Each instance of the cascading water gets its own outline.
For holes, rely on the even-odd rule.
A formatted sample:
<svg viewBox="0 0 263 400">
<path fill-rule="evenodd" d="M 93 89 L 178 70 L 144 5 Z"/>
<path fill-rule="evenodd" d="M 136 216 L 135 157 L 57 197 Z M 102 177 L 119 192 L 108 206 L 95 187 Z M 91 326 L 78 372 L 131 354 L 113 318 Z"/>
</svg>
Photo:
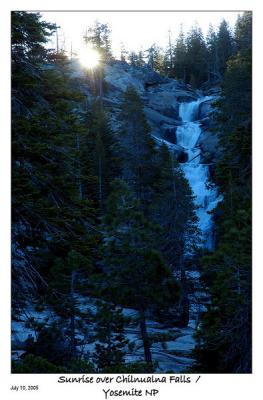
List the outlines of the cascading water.
<svg viewBox="0 0 263 400">
<path fill-rule="evenodd" d="M 177 139 L 177 144 L 183 147 L 188 157 L 187 162 L 181 164 L 181 167 L 185 175 L 188 180 L 193 192 L 196 197 L 197 213 L 199 220 L 199 226 L 203 236 L 204 242 L 204 247 L 211 250 L 213 247 L 213 224 L 209 212 L 212 211 L 220 200 L 216 189 L 207 186 L 209 178 L 209 166 L 205 164 L 200 164 L 200 156 L 201 152 L 200 148 L 196 146 L 198 140 L 201 133 L 200 123 L 198 121 L 198 113 L 200 104 L 205 101 L 210 99 L 210 97 L 204 97 L 193 102 L 180 104 L 179 115 L 182 120 L 182 125 L 178 127 L 176 135 Z"/>
</svg>

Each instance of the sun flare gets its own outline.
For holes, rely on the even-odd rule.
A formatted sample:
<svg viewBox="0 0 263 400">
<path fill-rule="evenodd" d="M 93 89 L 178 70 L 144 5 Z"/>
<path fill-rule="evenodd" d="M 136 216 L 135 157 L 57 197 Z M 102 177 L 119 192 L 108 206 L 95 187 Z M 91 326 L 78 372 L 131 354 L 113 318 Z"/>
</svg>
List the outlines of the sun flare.
<svg viewBox="0 0 263 400">
<path fill-rule="evenodd" d="M 85 67 L 89 69 L 93 69 L 97 67 L 99 65 L 100 59 L 99 53 L 94 49 L 88 47 L 79 52 L 78 57 L 81 64 Z"/>
</svg>

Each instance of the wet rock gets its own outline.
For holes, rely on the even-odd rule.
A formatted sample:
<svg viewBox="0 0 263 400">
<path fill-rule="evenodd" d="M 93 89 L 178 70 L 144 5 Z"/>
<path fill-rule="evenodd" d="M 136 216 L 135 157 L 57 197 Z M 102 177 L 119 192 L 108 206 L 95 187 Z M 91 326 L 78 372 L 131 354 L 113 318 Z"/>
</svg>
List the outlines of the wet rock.
<svg viewBox="0 0 263 400">
<path fill-rule="evenodd" d="M 176 126 L 181 124 L 177 119 L 171 118 L 170 118 L 166 116 L 160 112 L 147 106 L 144 109 L 145 114 L 148 121 L 158 127 L 159 127 L 165 124 L 170 125 L 174 125 Z"/>
<path fill-rule="evenodd" d="M 200 120 L 204 119 L 204 118 L 208 117 L 208 116 L 213 110 L 211 103 L 211 101 L 205 101 L 201 103 L 199 107 L 198 118 Z"/>
<path fill-rule="evenodd" d="M 205 91 L 205 95 L 209 96 L 213 95 L 211 96 L 219 96 L 221 93 L 221 88 L 218 86 L 214 86 L 206 90 Z"/>
<path fill-rule="evenodd" d="M 164 125 L 161 126 L 161 130 L 163 133 L 163 138 L 171 143 L 176 144 L 176 132 L 177 128 L 173 126 L 164 124 Z"/>
<path fill-rule="evenodd" d="M 163 91 L 160 91 L 149 93 L 148 98 L 148 106 L 156 111 L 157 111 L 167 117 L 173 118 L 178 120 L 179 118 L 179 104 L 177 99 L 173 93 L 165 90 L 161 90 Z"/>
<path fill-rule="evenodd" d="M 203 129 L 205 129 L 211 126 L 211 121 L 209 117 L 206 117 L 204 118 L 199 121 L 200 125 Z"/>
<path fill-rule="evenodd" d="M 181 152 L 178 156 L 177 161 L 180 163 L 184 163 L 188 161 L 188 157 L 187 153 L 183 152 Z"/>
</svg>

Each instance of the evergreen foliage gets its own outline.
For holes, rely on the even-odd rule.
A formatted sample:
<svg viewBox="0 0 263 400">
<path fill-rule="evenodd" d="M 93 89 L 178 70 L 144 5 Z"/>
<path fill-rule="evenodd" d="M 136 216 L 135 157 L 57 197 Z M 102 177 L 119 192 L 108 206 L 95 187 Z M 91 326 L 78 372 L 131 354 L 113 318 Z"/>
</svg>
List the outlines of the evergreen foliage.
<svg viewBox="0 0 263 400">
<path fill-rule="evenodd" d="M 95 346 L 94 362 L 95 362 L 99 371 L 110 370 L 117 367 L 121 370 L 124 363 L 125 347 L 127 346 L 128 342 L 124 335 L 124 328 L 125 320 L 120 309 L 116 309 L 116 306 L 108 303 L 99 303 L 95 320 L 96 320 L 96 335 L 95 337 L 98 342 Z"/>
<path fill-rule="evenodd" d="M 228 59 L 232 56 L 234 52 L 233 45 L 233 41 L 231 33 L 228 25 L 226 21 L 222 20 L 221 24 L 220 24 L 217 36 L 217 41 L 218 63 L 218 70 L 219 74 L 223 75 L 225 71 L 227 64 Z"/>
<path fill-rule="evenodd" d="M 181 26 L 181 30 L 175 43 L 173 51 L 173 63 L 175 76 L 179 79 L 184 80 L 182 81 L 186 82 L 188 72 L 188 68 L 187 63 L 188 65 L 187 56 L 188 58 L 185 36 L 183 32 Z"/>
<path fill-rule="evenodd" d="M 107 277 L 104 290 L 109 298 L 114 299 L 118 303 L 124 304 L 137 309 L 139 312 L 141 334 L 144 345 L 145 361 L 152 364 L 150 348 L 150 343 L 147 331 L 146 320 L 146 312 L 151 310 L 155 306 L 163 307 L 171 302 L 176 301 L 179 292 L 178 287 L 169 269 L 164 263 L 160 252 L 155 250 L 156 231 L 159 228 L 147 220 L 140 210 L 140 203 L 124 181 L 120 180 L 115 182 L 113 194 L 109 197 L 108 212 L 106 215 L 105 225 L 106 229 L 104 241 L 104 273 Z"/>
<path fill-rule="evenodd" d="M 120 142 L 125 162 L 122 169 L 122 176 L 126 182 L 127 181 L 137 197 L 140 201 L 142 207 L 146 208 L 152 199 L 155 181 L 155 176 L 157 172 L 157 165 L 155 160 L 157 153 L 153 140 L 150 134 L 150 128 L 148 124 L 144 113 L 142 100 L 136 91 L 133 87 L 129 87 L 124 94 L 124 96 L 121 113 L 121 119 L 123 127 L 120 138 Z"/>
<path fill-rule="evenodd" d="M 100 59 L 103 63 L 109 61 L 113 58 L 112 54 L 111 45 L 111 41 L 110 34 L 111 36 L 111 31 L 108 25 L 109 24 L 104 24 L 99 22 L 99 21 L 94 22 L 94 26 L 89 28 L 86 33 L 84 37 L 85 44 L 89 44 L 98 51 L 100 55 Z"/>
<path fill-rule="evenodd" d="M 223 149 L 222 155 L 216 167 L 215 174 L 216 183 L 224 195 L 224 199 L 217 208 L 215 215 L 217 226 L 217 245 L 215 251 L 203 258 L 203 277 L 211 292 L 211 304 L 203 319 L 202 328 L 199 335 L 200 345 L 197 351 L 199 362 L 197 371 L 214 372 L 233 372 L 238 373 L 251 372 L 251 116 L 251 42 L 243 39 L 251 36 L 251 13 L 246 13 L 237 21 L 236 34 L 236 42 L 240 44 L 238 53 L 228 61 L 225 75 L 222 85 L 222 97 L 217 103 L 217 126 L 220 132 L 220 143 Z"/>
<path fill-rule="evenodd" d="M 155 44 L 153 44 L 150 48 L 146 50 L 147 54 L 147 64 L 155 71 L 161 74 L 165 73 L 164 72 L 164 56 L 160 47 Z"/>
<path fill-rule="evenodd" d="M 185 35 L 182 25 L 177 38 L 172 43 L 170 33 L 169 34 L 169 43 L 165 51 L 154 43 L 146 52 L 146 57 L 148 65 L 154 70 L 161 74 L 181 80 L 185 83 L 190 84 L 195 88 L 199 88 L 205 83 L 209 85 L 222 81 L 226 67 L 226 63 L 239 47 L 238 41 L 244 43 L 250 32 L 241 37 L 242 28 L 238 27 L 244 22 L 238 22 L 236 28 L 236 33 L 235 39 L 226 21 L 222 20 L 217 31 L 210 24 L 206 40 L 201 29 L 196 23 Z M 144 66 L 140 59 L 140 53 L 132 52 L 129 57 L 129 62 L 135 66 Z"/>
</svg>

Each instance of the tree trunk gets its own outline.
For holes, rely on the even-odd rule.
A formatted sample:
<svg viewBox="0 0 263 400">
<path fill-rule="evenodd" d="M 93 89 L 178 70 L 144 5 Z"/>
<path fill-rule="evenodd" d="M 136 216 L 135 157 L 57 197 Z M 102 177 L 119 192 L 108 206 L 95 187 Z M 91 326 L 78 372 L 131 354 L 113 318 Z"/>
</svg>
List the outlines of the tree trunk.
<svg viewBox="0 0 263 400">
<path fill-rule="evenodd" d="M 102 159 L 100 154 L 99 156 L 98 165 L 98 169 L 99 185 L 99 202 L 101 208 L 102 206 Z"/>
<path fill-rule="evenodd" d="M 71 301 L 70 322 L 70 342 L 71 352 L 73 356 L 73 358 L 76 352 L 76 347 L 75 328 L 75 295 L 74 290 L 75 278 L 76 272 L 74 271 L 72 271 L 71 276 L 71 289 L 70 293 Z"/>
<path fill-rule="evenodd" d="M 144 310 L 141 309 L 140 312 L 140 327 L 141 335 L 143 343 L 144 349 L 144 354 L 146 363 L 151 364 L 152 364 L 152 359 L 150 341 L 148 335 L 145 317 Z"/>
<path fill-rule="evenodd" d="M 77 163 L 78 167 L 78 173 L 77 171 L 78 179 L 78 185 L 80 200 L 84 199 L 83 198 L 83 194 L 81 178 L 81 170 L 80 153 L 80 139 L 79 134 L 76 134 L 76 146 L 78 153 Z"/>
<path fill-rule="evenodd" d="M 187 327 L 189 322 L 189 301 L 188 296 L 183 287 L 183 294 L 180 303 L 180 318 L 179 316 L 180 322 L 180 327 Z"/>
<path fill-rule="evenodd" d="M 97 91 L 96 95 L 98 96 L 99 100 L 100 111 L 104 110 L 103 109 L 103 67 L 102 65 L 98 67 L 96 73 L 97 71 L 96 75 L 97 79 L 96 78 L 97 84 Z"/>
<path fill-rule="evenodd" d="M 183 255 L 180 258 L 180 263 L 181 281 L 182 289 L 183 293 L 182 294 L 179 305 L 179 316 L 180 326 L 183 327 L 187 327 L 189 322 L 189 302 L 187 286 L 184 264 Z"/>
</svg>

